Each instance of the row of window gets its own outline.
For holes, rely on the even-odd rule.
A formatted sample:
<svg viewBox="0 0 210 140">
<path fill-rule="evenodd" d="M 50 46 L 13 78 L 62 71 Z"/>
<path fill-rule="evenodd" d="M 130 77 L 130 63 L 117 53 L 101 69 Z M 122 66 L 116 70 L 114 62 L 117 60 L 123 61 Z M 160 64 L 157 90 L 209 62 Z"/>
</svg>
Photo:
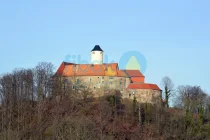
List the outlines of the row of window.
<svg viewBox="0 0 210 140">
<path fill-rule="evenodd" d="M 76 88 L 76 86 L 73 85 L 72 88 L 74 91 Z M 94 87 L 94 90 L 96 90 L 96 87 Z M 84 88 L 89 88 L 87 86 Z"/>
<path fill-rule="evenodd" d="M 109 77 L 110 80 L 115 78 L 111 76 L 112 77 Z M 104 76 L 102 76 L 102 79 L 104 79 Z M 90 77 L 90 83 L 92 79 Z M 120 80 L 122 81 L 122 77 Z M 100 78 L 99 76 L 98 79 Z"/>
<path fill-rule="evenodd" d="M 76 86 L 74 85 L 73 84 L 72 89 L 76 89 L 77 88 L 75 87 L 80 88 L 80 86 Z M 123 87 L 121 86 L 120 85 L 120 90 L 123 91 Z M 95 91 L 96 87 L 96 86 L 93 87 Z M 86 85 L 85 88 L 88 88 Z M 84 88 L 84 87 L 83 86 L 83 88 Z"/>
<path fill-rule="evenodd" d="M 66 88 L 68 85 L 68 79 L 66 79 L 64 80 L 65 86 Z M 80 83 L 80 79 L 76 79 L 76 84 L 79 85 Z M 99 81 L 98 83 L 101 83 L 102 82 L 103 85 L 105 83 L 105 81 Z M 120 81 L 120 85 L 124 85 L 123 84 L 123 83 L 124 82 Z M 111 81 L 109 81 L 109 84 L 113 84 L 113 82 Z M 92 81 L 91 77 L 90 79 L 90 83 Z M 75 89 L 75 86 L 71 87 L 74 89 Z M 114 77 L 109 77 L 112 79 Z M 120 88 L 124 88 L 121 86 L 120 86 Z M 104 79 L 104 77 L 101 78 Z M 99 77 L 98 76 L 98 78 L 99 78 Z M 122 78 L 121 77 L 121 79 L 122 79 Z M 95 88 L 94 87 L 94 89 L 95 89 Z"/>
<path fill-rule="evenodd" d="M 114 77 L 109 77 L 109 79 L 114 79 Z M 104 76 L 102 76 L 102 79 L 104 79 Z M 99 76 L 98 79 L 100 78 Z M 91 77 L 90 80 L 91 82 Z M 122 81 L 122 78 L 121 79 Z"/>
</svg>

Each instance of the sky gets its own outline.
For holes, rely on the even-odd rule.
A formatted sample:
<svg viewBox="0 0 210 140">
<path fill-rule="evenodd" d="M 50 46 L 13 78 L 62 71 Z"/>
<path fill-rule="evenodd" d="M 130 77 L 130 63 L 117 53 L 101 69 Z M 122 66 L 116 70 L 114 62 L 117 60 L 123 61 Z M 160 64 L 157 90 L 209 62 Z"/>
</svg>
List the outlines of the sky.
<svg viewBox="0 0 210 140">
<path fill-rule="evenodd" d="M 34 0 L 0 0 L 0 74 L 11 72 L 16 68 L 31 68 L 43 61 L 54 63 L 56 70 L 68 55 L 76 55 L 76 60 L 79 55 L 82 60 L 90 61 L 90 52 L 95 44 L 100 45 L 108 59 L 109 62 L 113 61 L 119 62 L 124 53 L 131 51 L 136 51 L 141 53 L 145 58 L 147 66 L 144 73 L 146 82 L 157 84 L 161 87 L 161 79 L 165 76 L 169 76 L 173 81 L 175 86 L 182 85 L 197 85 L 202 87 L 206 92 L 210 93 L 210 32 L 210 0 L 112 0 Z"/>
</svg>

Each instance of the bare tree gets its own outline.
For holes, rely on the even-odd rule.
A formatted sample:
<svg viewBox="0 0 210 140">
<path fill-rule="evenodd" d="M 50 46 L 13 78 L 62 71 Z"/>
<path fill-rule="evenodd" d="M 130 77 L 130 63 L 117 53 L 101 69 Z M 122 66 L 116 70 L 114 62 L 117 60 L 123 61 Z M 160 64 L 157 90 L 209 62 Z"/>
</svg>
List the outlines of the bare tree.
<svg viewBox="0 0 210 140">
<path fill-rule="evenodd" d="M 178 90 L 177 101 L 179 107 L 183 109 L 185 109 L 186 112 L 194 112 L 199 108 L 197 107 L 202 107 L 202 108 L 204 107 L 206 103 L 205 103 L 207 99 L 207 94 L 198 86 L 192 86 L 186 85 L 188 86 L 178 86 Z"/>
<path fill-rule="evenodd" d="M 161 82 L 162 85 L 164 89 L 165 100 L 166 102 L 166 107 L 169 108 L 169 99 L 175 94 L 173 90 L 174 90 L 174 85 L 171 79 L 167 76 L 163 78 Z"/>
<path fill-rule="evenodd" d="M 35 83 L 37 94 L 38 99 L 41 100 L 39 99 L 44 99 L 46 97 L 51 94 L 51 86 L 50 88 L 51 79 L 53 75 L 53 73 L 54 67 L 52 63 L 44 62 L 40 62 L 42 63 L 38 63 L 38 64 L 35 68 L 35 79 L 36 83 Z"/>
</svg>

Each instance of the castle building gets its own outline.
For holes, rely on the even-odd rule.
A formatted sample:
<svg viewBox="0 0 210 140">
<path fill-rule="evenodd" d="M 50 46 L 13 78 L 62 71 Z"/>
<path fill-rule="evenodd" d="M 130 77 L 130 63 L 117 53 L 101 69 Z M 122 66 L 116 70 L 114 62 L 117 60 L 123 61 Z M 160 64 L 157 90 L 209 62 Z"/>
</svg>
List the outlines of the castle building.
<svg viewBox="0 0 210 140">
<path fill-rule="evenodd" d="M 83 85 L 83 87 L 87 88 L 93 92 L 95 97 L 101 96 L 106 94 L 107 89 L 116 89 L 120 91 L 122 95 L 122 98 L 129 98 L 133 100 L 135 95 L 138 102 L 145 103 L 152 103 L 161 102 L 162 96 L 162 92 L 160 88 L 155 84 L 145 83 L 145 76 L 138 70 L 127 70 L 129 69 L 123 70 L 119 69 L 118 63 L 103 63 L 103 51 L 99 45 L 95 45 L 91 52 L 91 64 L 79 64 L 64 62 L 61 64 L 56 73 L 56 75 L 63 77 L 65 80 L 70 81 L 71 85 L 70 86 L 74 91 L 78 85 Z"/>
</svg>

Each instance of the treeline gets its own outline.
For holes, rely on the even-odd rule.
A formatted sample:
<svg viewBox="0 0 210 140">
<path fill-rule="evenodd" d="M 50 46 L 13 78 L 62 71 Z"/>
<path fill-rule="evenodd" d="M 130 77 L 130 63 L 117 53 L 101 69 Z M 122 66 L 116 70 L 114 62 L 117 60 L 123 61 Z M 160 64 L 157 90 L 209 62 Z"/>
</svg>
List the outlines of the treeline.
<svg viewBox="0 0 210 140">
<path fill-rule="evenodd" d="M 107 95 L 99 98 L 93 98 L 92 93 L 88 88 L 81 88 L 83 84 L 81 80 L 78 86 L 79 88 L 72 89 L 72 84 L 58 76 L 54 76 L 54 67 L 52 63 L 43 62 L 31 69 L 16 69 L 11 73 L 1 75 L 0 80 L 0 140 L 88 140 L 111 140 L 116 139 L 123 140 L 136 140 L 140 139 L 145 140 L 151 139 L 166 140 L 171 140 L 190 139 L 201 140 L 210 139 L 210 97 L 198 86 L 179 86 L 175 90 L 172 80 L 168 77 L 163 78 L 162 82 L 163 86 L 163 94 L 166 100 L 165 104 L 161 107 L 149 104 L 139 104 L 134 97 L 133 100 L 122 99 L 120 91 L 111 89 L 108 90 Z M 169 107 L 169 100 L 174 98 L 174 107 Z"/>
<path fill-rule="evenodd" d="M 51 78 L 53 75 L 53 65 L 50 63 L 43 62 L 38 64 L 35 68 L 31 69 L 16 69 L 11 73 L 5 74 L 0 77 L 0 97 L 1 107 L 0 105 L 1 111 L 1 119 L 0 138 L 5 140 L 14 139 L 22 139 L 29 135 L 28 131 L 32 131 L 33 125 L 40 125 L 42 124 L 36 123 L 42 121 L 43 110 L 43 106 L 39 103 L 52 95 L 52 84 Z M 36 130 L 33 130 L 33 132 L 30 132 L 30 135 L 37 135 Z M 40 130 L 44 128 L 41 125 Z"/>
</svg>

